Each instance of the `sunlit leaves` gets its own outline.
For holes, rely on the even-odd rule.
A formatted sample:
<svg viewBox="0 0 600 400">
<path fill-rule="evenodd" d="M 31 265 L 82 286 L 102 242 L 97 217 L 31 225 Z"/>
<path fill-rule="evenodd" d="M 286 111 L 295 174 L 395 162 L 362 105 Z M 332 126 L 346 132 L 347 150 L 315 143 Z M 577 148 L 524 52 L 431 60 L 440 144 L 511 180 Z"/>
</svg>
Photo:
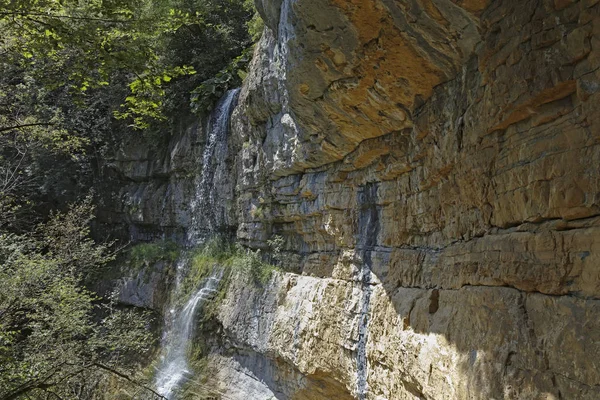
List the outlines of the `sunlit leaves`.
<svg viewBox="0 0 600 400">
<path fill-rule="evenodd" d="M 10 63 L 35 66 L 31 71 L 39 82 L 53 87 L 68 86 L 76 93 L 85 94 L 92 89 L 108 85 L 115 73 L 131 73 L 135 80 L 139 76 L 155 79 L 154 83 L 142 91 L 132 91 L 132 97 L 142 93 L 145 97 L 141 102 L 147 102 L 148 98 L 161 97 L 162 78 L 166 76 L 165 82 L 179 75 L 173 74 L 173 67 L 161 61 L 161 36 L 175 31 L 185 24 L 198 22 L 198 18 L 180 10 L 159 6 L 150 0 L 76 1 L 41 0 L 16 2 L 4 0 L 0 4 L 0 23 L 4 35 L 10 37 L 1 44 Z M 160 112 L 154 111 L 142 118 L 161 118 Z M 127 112 L 135 116 L 146 108 L 138 107 Z M 158 89 L 156 93 L 148 94 L 154 88 Z M 156 100 L 151 103 L 161 105 Z"/>
<path fill-rule="evenodd" d="M 165 96 L 170 94 L 167 89 L 169 85 L 187 86 L 176 83 L 178 79 L 191 75 L 192 65 L 202 73 L 195 79 L 181 79 L 190 83 L 185 93 L 177 92 L 181 97 L 187 97 L 189 90 L 217 72 L 250 43 L 246 24 L 254 13 L 252 0 L 170 0 L 157 2 L 152 0 L 26 0 L 22 1 L 0 0 L 0 28 L 3 32 L 0 45 L 8 63 L 22 66 L 41 84 L 54 89 L 67 86 L 75 95 L 87 96 L 95 90 L 113 84 L 116 76 L 126 75 L 131 82 L 148 81 L 142 90 L 134 88 L 115 114 L 137 128 L 147 127 L 153 120 L 165 120 Z M 171 111 L 173 98 L 166 108 Z M 175 102 L 187 103 L 187 99 Z"/>
<path fill-rule="evenodd" d="M 83 398 L 78 395 L 73 397 L 73 387 L 94 389 L 106 371 L 90 368 L 95 362 L 123 370 L 127 364 L 122 362 L 125 355 L 148 350 L 152 335 L 148 332 L 149 314 L 120 310 L 109 301 L 103 301 L 83 286 L 82 277 L 92 271 L 101 269 L 112 257 L 106 246 L 95 244 L 89 237 L 89 223 L 94 211 L 88 199 L 72 206 L 68 213 L 54 215 L 48 223 L 39 226 L 34 234 L 19 235 L 0 233 L 0 280 L 3 286 L 0 295 L 0 398 L 45 399 L 49 389 L 59 398 Z"/>
<path fill-rule="evenodd" d="M 191 66 L 169 68 L 167 71 L 158 70 L 155 73 L 149 72 L 139 77 L 129 84 L 131 95 L 125 98 L 125 103 L 122 107 L 123 111 L 116 110 L 114 114 L 117 119 L 129 119 L 133 120 L 132 127 L 139 129 L 148 128 L 151 119 L 160 120 L 165 118 L 162 109 L 162 100 L 165 94 L 165 90 L 164 85 L 168 83 L 174 78 L 182 76 L 195 74 L 195 71 Z"/>
</svg>

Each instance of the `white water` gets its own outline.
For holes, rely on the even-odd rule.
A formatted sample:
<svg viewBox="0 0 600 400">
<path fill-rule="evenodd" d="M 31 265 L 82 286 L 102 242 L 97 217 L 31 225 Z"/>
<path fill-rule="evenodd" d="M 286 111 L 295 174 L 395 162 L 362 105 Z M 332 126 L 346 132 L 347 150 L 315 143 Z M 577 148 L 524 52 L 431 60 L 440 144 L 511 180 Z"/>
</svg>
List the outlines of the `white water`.
<svg viewBox="0 0 600 400">
<path fill-rule="evenodd" d="M 170 334 L 166 339 L 167 342 L 165 355 L 158 370 L 156 377 L 156 384 L 157 392 L 170 399 L 179 386 L 191 375 L 187 357 L 188 346 L 193 336 L 196 319 L 196 313 L 201 305 L 210 300 L 216 295 L 218 287 L 223 274 L 222 270 L 213 273 L 211 277 L 207 278 L 201 288 L 188 301 L 181 311 L 175 316 L 173 325 Z"/>
<path fill-rule="evenodd" d="M 227 152 L 227 138 L 231 113 L 235 105 L 239 88 L 227 92 L 219 101 L 209 117 L 207 128 L 206 141 L 202 157 L 202 170 L 195 182 L 195 195 L 190 204 L 192 218 L 186 245 L 192 247 L 199 245 L 219 228 L 219 220 L 215 212 L 219 207 L 216 200 L 215 176 L 223 169 Z M 193 338 L 196 315 L 203 304 L 212 299 L 217 292 L 218 286 L 223 274 L 223 270 L 216 270 L 210 277 L 206 279 L 181 310 L 172 309 L 166 319 L 163 337 L 163 357 L 156 373 L 155 384 L 157 392 L 169 399 L 175 399 L 177 390 L 193 375 L 188 362 L 188 348 Z M 185 253 L 177 262 L 175 282 L 171 298 L 176 299 L 180 295 L 182 283 L 186 275 L 189 263 L 188 257 Z"/>
<path fill-rule="evenodd" d="M 187 237 L 188 245 L 193 246 L 197 245 L 218 228 L 218 216 L 214 213 L 220 206 L 215 199 L 218 189 L 215 184 L 215 176 L 227 157 L 227 139 L 231 114 L 236 104 L 239 88 L 228 91 L 217 103 L 209 118 L 207 128 L 206 141 L 202 157 L 202 171 L 195 183 L 195 196 L 191 199 L 190 206 L 192 219 Z"/>
<path fill-rule="evenodd" d="M 282 84 L 279 89 L 281 92 L 281 99 L 283 115 L 289 113 L 289 94 L 286 86 L 288 62 L 290 58 L 290 51 L 289 42 L 295 38 L 295 31 L 291 21 L 293 16 L 292 7 L 296 0 L 283 0 L 281 6 L 279 23 L 277 33 L 277 45 L 275 46 L 271 62 L 274 67 L 278 79 Z"/>
</svg>

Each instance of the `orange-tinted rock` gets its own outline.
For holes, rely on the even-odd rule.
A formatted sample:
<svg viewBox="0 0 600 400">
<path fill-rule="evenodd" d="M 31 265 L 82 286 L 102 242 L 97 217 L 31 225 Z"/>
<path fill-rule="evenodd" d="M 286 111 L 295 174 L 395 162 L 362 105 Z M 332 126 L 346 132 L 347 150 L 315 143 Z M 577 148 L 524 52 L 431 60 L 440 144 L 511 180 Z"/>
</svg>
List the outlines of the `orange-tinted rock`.
<svg viewBox="0 0 600 400">
<path fill-rule="evenodd" d="M 600 9 L 598 1 L 450 1 L 332 0 L 328 3 L 299 0 L 293 2 L 295 36 L 290 42 L 291 55 L 286 84 L 290 89 L 289 108 L 301 134 L 288 136 L 288 153 L 276 134 L 277 111 L 267 125 L 234 120 L 235 130 L 253 132 L 252 150 L 259 156 L 240 171 L 240 177 L 252 176 L 252 185 L 237 187 L 264 196 L 272 212 L 262 218 L 263 233 L 248 240 L 244 229 L 239 236 L 253 246 L 264 246 L 256 237 L 284 236 L 287 250 L 298 257 L 284 266 L 303 273 L 277 274 L 262 297 L 270 306 L 234 306 L 247 296 L 242 286 L 232 289 L 221 315 L 236 341 L 283 361 L 307 376 L 320 376 L 324 388 L 359 397 L 361 369 L 356 366 L 360 350 L 368 360 L 367 399 L 480 399 L 599 398 L 600 349 L 596 341 L 600 300 L 600 74 Z M 366 351 L 358 349 L 360 312 L 366 301 L 360 276 L 367 264 L 372 272 Z M 240 114 L 263 115 L 262 100 L 252 103 L 259 90 L 269 99 L 268 88 L 251 79 L 242 94 Z M 320 393 L 309 385 L 297 393 L 320 400 Z M 238 201 L 240 220 L 247 220 L 248 200 Z M 240 326 L 257 314 L 262 330 Z M 273 43 L 264 40 L 257 56 L 268 54 Z M 367 256 L 363 243 L 375 243 Z M 281 160 L 271 162 L 273 148 Z M 316 11 L 331 18 L 318 19 Z"/>
</svg>

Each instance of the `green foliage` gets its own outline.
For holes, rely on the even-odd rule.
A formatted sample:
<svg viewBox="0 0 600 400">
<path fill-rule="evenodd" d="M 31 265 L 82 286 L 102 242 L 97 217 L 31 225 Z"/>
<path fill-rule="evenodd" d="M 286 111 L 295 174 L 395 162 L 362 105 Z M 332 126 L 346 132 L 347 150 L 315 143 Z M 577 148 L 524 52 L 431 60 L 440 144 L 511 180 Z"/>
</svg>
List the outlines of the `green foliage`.
<svg viewBox="0 0 600 400">
<path fill-rule="evenodd" d="M 271 264 L 264 262 L 260 250 L 253 251 L 249 249 L 246 249 L 238 245 L 236 248 L 236 256 L 231 261 L 231 267 L 233 270 L 237 270 L 249 273 L 253 279 L 254 283 L 260 286 L 265 285 L 270 279 L 273 272 L 279 270 L 279 268 Z"/>
<path fill-rule="evenodd" d="M 49 93 L 61 92 L 71 98 L 71 103 L 83 105 L 89 97 L 110 91 L 120 91 L 125 87 L 130 91 L 111 105 L 111 113 L 138 129 L 149 128 L 154 121 L 163 121 L 187 106 L 189 92 L 200 83 L 212 77 L 252 43 L 249 23 L 257 13 L 247 0 L 169 0 L 158 2 L 150 0 L 113 0 L 108 2 L 93 0 L 30 0 L 24 1 L 0 0 L 0 27 L 4 34 L 0 42 L 0 63 L 13 71 L 0 79 L 0 93 L 11 93 L 22 84 L 27 93 L 33 93 L 41 87 Z M 54 120 L 34 106 L 34 102 L 22 99 L 27 108 L 11 106 L 12 110 L 0 110 L 0 130 L 24 129 L 59 138 L 73 133 L 63 130 L 64 111 L 50 103 L 40 103 L 57 112 Z M 26 87 L 33 84 L 33 90 Z"/>
<path fill-rule="evenodd" d="M 5 38 L 0 44 L 9 64 L 20 66 L 30 71 L 30 76 L 50 90 L 66 86 L 74 93 L 84 94 L 91 90 L 109 86 L 116 74 L 126 71 L 139 79 L 153 82 L 174 70 L 160 61 L 161 36 L 175 31 L 185 24 L 196 21 L 197 17 L 169 7 L 174 2 L 166 2 L 160 6 L 148 0 L 118 0 L 107 2 L 66 0 L 19 1 L 0 0 L 0 22 Z M 15 126 L 23 125 L 23 121 L 13 121 Z"/>
<path fill-rule="evenodd" d="M 141 268 L 144 266 L 150 265 L 159 261 L 164 261 L 168 263 L 174 263 L 180 254 L 180 250 L 177 244 L 172 241 L 160 241 L 158 242 L 137 244 L 130 249 L 128 253 L 127 262 L 137 269 Z"/>
<path fill-rule="evenodd" d="M 166 120 L 163 110 L 163 99 L 166 93 L 164 86 L 174 78 L 186 75 L 192 75 L 196 73 L 193 67 L 188 66 L 182 67 L 174 67 L 166 69 L 162 72 L 163 76 L 147 77 L 139 77 L 129 84 L 131 95 L 126 97 L 125 102 L 121 107 L 125 109 L 124 113 L 116 109 L 113 114 L 118 119 L 132 119 L 134 127 L 141 129 L 150 128 L 150 120 Z"/>
<path fill-rule="evenodd" d="M 227 90 L 240 86 L 245 73 L 252 56 L 253 48 L 246 48 L 240 56 L 235 58 L 227 67 L 220 71 L 213 77 L 205 81 L 191 92 L 192 110 L 197 113 L 206 113 L 218 99 L 224 95 Z"/>
<path fill-rule="evenodd" d="M 80 141 L 66 138 L 55 146 L 50 137 L 41 138 L 32 133 L 19 132 L 0 134 L 0 174 L 3 178 L 0 182 L 0 229 L 6 229 L 15 232 L 23 232 L 32 230 L 38 222 L 49 217 L 49 203 L 68 203 L 83 195 L 89 191 L 90 176 L 83 176 L 88 171 L 81 162 L 78 151 L 73 149 Z M 73 151 L 70 155 L 66 151 Z M 70 150 L 65 150 L 66 145 Z"/>
<path fill-rule="evenodd" d="M 264 22 L 261 17 L 259 13 L 256 11 L 255 7 L 254 0 L 245 0 L 244 7 L 248 10 L 253 13 L 252 17 L 247 23 L 248 31 L 254 42 L 258 41 L 262 35 L 264 28 Z"/>
<path fill-rule="evenodd" d="M 189 266 L 188 272 L 181 284 L 177 299 L 174 299 L 175 303 L 180 305 L 186 302 L 189 298 L 200 286 L 202 281 L 210 275 L 215 268 L 226 268 L 235 254 L 234 249 L 231 245 L 220 239 L 216 238 L 211 240 L 187 254 Z"/>
<path fill-rule="evenodd" d="M 274 235 L 272 238 L 267 240 L 267 244 L 273 253 L 275 257 L 276 257 L 281 254 L 282 251 L 284 247 L 285 241 L 283 237 L 279 235 Z"/>
<path fill-rule="evenodd" d="M 149 315 L 116 308 L 110 301 L 102 301 L 81 284 L 86 275 L 104 268 L 113 258 L 107 245 L 96 245 L 89 237 L 89 224 L 93 210 L 89 198 L 81 203 L 73 205 L 67 214 L 53 214 L 49 222 L 38 226 L 31 234 L 18 235 L 0 231 L 0 280 L 3 286 L 0 292 L 0 399 L 44 399 L 51 395 L 60 398 L 84 398 L 91 395 L 95 386 L 112 372 L 127 371 L 126 359 L 148 350 L 151 343 L 151 336 L 148 329 Z M 98 321 L 97 315 L 104 316 Z"/>
<path fill-rule="evenodd" d="M 166 94 L 165 108 L 172 110 L 190 110 L 197 113 L 203 113 L 210 109 L 216 100 L 228 89 L 240 85 L 241 79 L 238 72 L 244 69 L 251 55 L 250 48 L 253 42 L 248 24 L 256 13 L 253 1 L 243 0 L 186 0 L 187 9 L 194 9 L 204 16 L 204 25 L 193 25 L 172 35 L 169 42 L 167 56 L 174 64 L 192 65 L 198 74 L 184 77 L 174 82 L 172 94 Z M 181 96 L 182 92 L 189 96 Z"/>
<path fill-rule="evenodd" d="M 250 275 L 255 285 L 261 287 L 267 284 L 273 272 L 280 269 L 275 266 L 263 261 L 260 250 L 253 251 L 245 248 L 238 244 L 232 244 L 221 239 L 212 239 L 205 244 L 193 250 L 189 255 L 189 270 L 182 282 L 178 297 L 174 303 L 181 305 L 200 287 L 202 280 L 206 279 L 216 268 L 223 268 L 224 276 L 217 299 L 212 303 L 217 304 L 225 294 L 232 275 L 236 273 L 242 273 Z"/>
</svg>

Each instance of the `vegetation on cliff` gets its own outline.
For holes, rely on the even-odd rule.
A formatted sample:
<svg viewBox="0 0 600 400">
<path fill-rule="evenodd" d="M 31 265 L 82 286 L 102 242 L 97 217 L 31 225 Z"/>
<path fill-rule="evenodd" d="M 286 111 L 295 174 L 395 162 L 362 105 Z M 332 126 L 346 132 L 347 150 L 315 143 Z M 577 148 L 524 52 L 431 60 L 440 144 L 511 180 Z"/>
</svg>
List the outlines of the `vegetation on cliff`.
<svg viewBox="0 0 600 400">
<path fill-rule="evenodd" d="M 124 376 L 130 372 L 134 360 L 152 344 L 152 337 L 147 328 L 150 321 L 147 313 L 120 308 L 109 299 L 103 300 L 84 287 L 85 281 L 100 274 L 113 257 L 108 245 L 96 244 L 89 236 L 89 224 L 93 210 L 89 197 L 83 203 L 73 205 L 66 214 L 53 214 L 48 222 L 37 227 L 30 233 L 18 235 L 4 232 L 0 236 L 0 279 L 2 286 L 0 293 L 0 395 L 1 399 L 42 398 L 52 395 L 58 398 L 91 398 L 96 388 L 105 380 L 107 375 L 120 374 Z"/>
<path fill-rule="evenodd" d="M 185 277 L 181 285 L 180 298 L 174 302 L 185 302 L 200 285 L 201 281 L 209 276 L 215 269 L 220 268 L 224 270 L 225 276 L 221 284 L 221 290 L 218 298 L 210 305 L 214 307 L 218 306 L 219 299 L 224 295 L 231 276 L 236 273 L 250 274 L 255 285 L 262 286 L 266 284 L 274 271 L 278 270 L 278 267 L 264 260 L 259 249 L 254 251 L 218 238 L 214 238 L 191 252 L 189 272 Z M 207 312 L 205 317 L 210 318 L 212 312 Z"/>
<path fill-rule="evenodd" d="M 23 1 L 1 0 L 0 5 L 0 27 L 4 34 L 0 42 L 0 183 L 0 212 L 12 214 L 11 228 L 26 230 L 48 214 L 45 210 L 61 207 L 85 195 L 102 167 L 103 159 L 139 128 L 154 139 L 169 135 L 171 122 L 191 113 L 192 90 L 201 87 L 193 95 L 194 103 L 206 103 L 203 98 L 212 98 L 216 90 L 209 91 L 204 83 L 226 70 L 231 77 L 224 85 L 239 85 L 238 69 L 243 68 L 247 56 L 238 59 L 252 43 L 251 22 L 255 13 L 252 2 L 245 0 L 174 0 L 155 2 L 146 0 L 86 1 Z M 200 112 L 207 108 L 194 106 Z"/>
<path fill-rule="evenodd" d="M 150 137 L 170 135 L 169 123 L 192 113 L 192 94 L 197 112 L 204 112 L 210 99 L 229 86 L 238 84 L 249 57 L 247 52 L 261 27 L 251 0 L 172 0 L 159 2 L 147 0 L 82 1 L 34 0 L 0 0 L 0 134 L 0 347 L 0 399 L 97 398 L 99 389 L 112 377 L 128 381 L 142 355 L 153 343 L 148 313 L 124 307 L 91 291 L 121 246 L 92 231 L 95 204 L 104 201 L 102 189 L 105 158 L 138 129 Z M 176 257 L 177 249 L 167 245 L 134 247 L 130 255 L 134 263 L 157 257 Z"/>
</svg>

